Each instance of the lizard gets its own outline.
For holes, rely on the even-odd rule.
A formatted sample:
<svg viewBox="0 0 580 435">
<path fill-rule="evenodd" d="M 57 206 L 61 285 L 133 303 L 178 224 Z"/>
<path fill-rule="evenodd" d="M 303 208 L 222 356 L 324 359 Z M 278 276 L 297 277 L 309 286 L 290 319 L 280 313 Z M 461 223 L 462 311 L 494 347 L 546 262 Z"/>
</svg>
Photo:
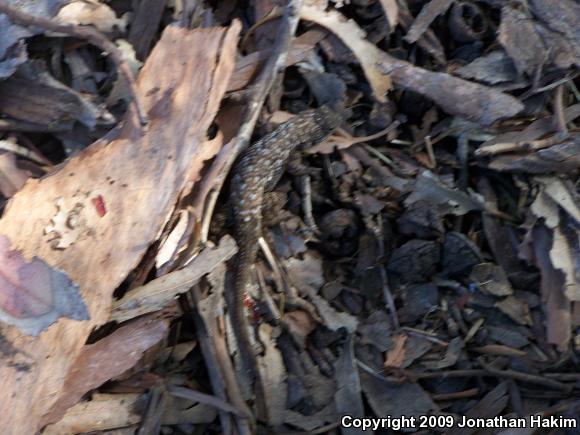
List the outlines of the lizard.
<svg viewBox="0 0 580 435">
<path fill-rule="evenodd" d="M 256 357 L 250 336 L 244 301 L 248 286 L 252 284 L 253 266 L 257 257 L 259 239 L 262 235 L 262 208 L 265 194 L 273 189 L 278 182 L 284 170 L 287 160 L 294 150 L 307 148 L 321 142 L 333 132 L 344 120 L 347 112 L 337 103 L 323 105 L 316 109 L 305 110 L 279 126 L 273 131 L 248 147 L 237 160 L 233 168 L 230 198 L 233 210 L 234 226 L 234 234 L 239 249 L 234 265 L 233 275 L 234 279 L 232 300 L 234 305 L 230 309 L 230 317 L 241 359 L 242 366 L 254 383 L 258 408 L 263 400 L 263 387 Z"/>
</svg>

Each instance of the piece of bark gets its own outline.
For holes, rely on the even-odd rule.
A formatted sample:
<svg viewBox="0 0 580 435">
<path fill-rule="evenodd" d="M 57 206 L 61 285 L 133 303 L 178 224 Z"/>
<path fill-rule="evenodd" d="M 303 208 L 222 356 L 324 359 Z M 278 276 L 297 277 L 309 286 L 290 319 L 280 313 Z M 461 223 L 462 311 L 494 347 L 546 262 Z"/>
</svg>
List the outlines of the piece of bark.
<svg viewBox="0 0 580 435">
<path fill-rule="evenodd" d="M 64 415 L 66 410 L 77 403 L 89 391 L 122 374 L 133 367 L 142 357 L 145 352 L 165 338 L 169 329 L 169 322 L 152 315 L 148 315 L 126 324 L 108 336 L 92 344 L 84 346 L 81 353 L 71 369 L 63 389 L 63 393 L 47 415 L 43 416 L 42 425 L 57 421 Z"/>
<path fill-rule="evenodd" d="M 113 291 L 139 262 L 151 243 L 158 237 L 188 181 L 197 179 L 204 162 L 215 154 L 215 149 L 203 147 L 206 133 L 218 109 L 232 71 L 240 24 L 235 22 L 229 29 L 218 28 L 189 31 L 168 26 L 142 71 L 138 83 L 144 106 L 150 120 L 146 130 L 142 129 L 133 110 L 120 130 L 96 143 L 62 166 L 57 172 L 41 180 L 32 180 L 12 199 L 0 224 L 0 231 L 12 240 L 12 248 L 20 250 L 27 259 L 36 254 L 51 265 L 65 271 L 79 286 L 92 320 L 84 322 L 62 319 L 37 338 L 22 336 L 15 328 L 1 325 L 0 332 L 19 353 L 11 356 L 11 365 L 2 360 L 0 367 L 0 411 L 3 416 L 3 434 L 37 433 L 42 418 L 60 398 L 64 383 L 91 330 L 108 319 Z M 78 222 L 85 227 L 66 249 L 54 250 L 44 230 L 55 216 L 58 201 L 67 214 L 76 209 L 80 214 Z M 20 373 L 12 367 L 20 361 L 28 363 L 30 370 Z"/>
<path fill-rule="evenodd" d="M 144 401 L 140 394 L 132 393 L 124 394 L 97 394 L 93 395 L 92 400 L 79 403 L 70 409 L 61 421 L 54 425 L 50 425 L 43 430 L 43 435 L 52 435 L 73 434 L 96 431 L 104 431 L 127 427 L 138 424 L 141 420 L 139 409 Z"/>
</svg>

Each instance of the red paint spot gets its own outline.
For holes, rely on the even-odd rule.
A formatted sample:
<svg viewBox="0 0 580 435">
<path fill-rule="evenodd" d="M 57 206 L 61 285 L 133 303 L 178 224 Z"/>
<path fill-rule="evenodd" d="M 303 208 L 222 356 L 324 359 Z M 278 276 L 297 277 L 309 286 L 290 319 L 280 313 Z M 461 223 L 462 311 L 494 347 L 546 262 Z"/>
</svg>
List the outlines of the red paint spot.
<svg viewBox="0 0 580 435">
<path fill-rule="evenodd" d="M 103 217 L 107 212 L 104 200 L 102 196 L 100 195 L 99 195 L 91 200 L 96 209 L 97 213 L 100 217 Z"/>
<path fill-rule="evenodd" d="M 246 294 L 243 303 L 246 309 L 250 310 L 250 315 L 254 322 L 258 323 L 261 319 L 261 317 L 256 304 L 248 294 Z"/>
<path fill-rule="evenodd" d="M 245 294 L 244 297 L 243 303 L 246 308 L 249 309 L 254 309 L 254 303 L 253 301 L 248 294 Z"/>
</svg>

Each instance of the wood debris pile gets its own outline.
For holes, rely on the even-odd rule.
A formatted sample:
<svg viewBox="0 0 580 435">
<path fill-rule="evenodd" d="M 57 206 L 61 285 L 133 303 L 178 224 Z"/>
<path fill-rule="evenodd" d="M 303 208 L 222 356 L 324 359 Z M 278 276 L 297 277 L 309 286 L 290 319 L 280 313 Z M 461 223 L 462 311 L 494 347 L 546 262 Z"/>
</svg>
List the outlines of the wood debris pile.
<svg viewBox="0 0 580 435">
<path fill-rule="evenodd" d="M 357 428 L 344 428 L 342 417 L 440 417 L 427 432 L 473 434 L 475 429 L 444 426 L 448 418 L 570 418 L 580 425 L 580 190 L 580 91 L 580 6 L 577 1 L 403 0 L 198 2 L 194 1 L 5 0 L 0 2 L 0 257 L 0 406 L 3 433 L 75 434 L 103 431 L 127 434 L 172 433 L 364 433 Z M 228 294 L 237 246 L 232 236 L 228 181 L 234 160 L 251 143 L 301 111 L 318 106 L 335 94 L 343 95 L 350 118 L 325 141 L 295 155 L 264 207 L 265 228 L 247 309 L 266 393 L 262 404 L 253 394 L 253 386 L 242 369 L 228 314 Z"/>
</svg>

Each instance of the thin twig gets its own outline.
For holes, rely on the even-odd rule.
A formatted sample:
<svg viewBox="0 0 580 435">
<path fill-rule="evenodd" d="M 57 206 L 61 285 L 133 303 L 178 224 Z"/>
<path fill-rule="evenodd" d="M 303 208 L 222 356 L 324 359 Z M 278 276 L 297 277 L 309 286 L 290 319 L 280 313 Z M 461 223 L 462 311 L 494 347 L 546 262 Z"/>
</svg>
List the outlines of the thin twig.
<svg viewBox="0 0 580 435">
<path fill-rule="evenodd" d="M 201 293 L 199 285 L 194 285 L 190 293 L 192 297 L 194 304 L 191 314 L 198 333 L 198 338 L 206 365 L 214 394 L 225 403 L 226 401 L 226 392 L 227 374 L 222 373 L 224 369 L 219 362 L 218 350 L 215 344 L 215 334 L 209 334 L 208 327 L 199 311 L 201 299 Z M 230 397 L 237 409 L 241 409 L 243 413 L 251 418 L 251 412 L 245 403 L 241 398 L 237 402 L 234 400 L 242 395 L 230 389 Z M 231 427 L 229 418 L 223 408 L 218 408 L 218 413 L 222 426 L 221 426 L 225 433 L 231 432 L 229 428 Z M 241 418 L 236 415 L 238 422 L 238 427 L 246 427 L 245 419 Z M 247 433 L 252 433 L 248 429 Z"/>
<path fill-rule="evenodd" d="M 479 388 L 473 388 L 457 392 L 448 393 L 434 394 L 430 397 L 435 401 L 445 401 L 456 400 L 474 397 L 480 394 Z"/>
<path fill-rule="evenodd" d="M 544 139 L 540 139 L 531 141 L 509 142 L 501 142 L 478 148 L 474 153 L 477 157 L 490 156 L 518 151 L 529 152 L 534 151 L 550 147 L 557 144 L 561 143 L 563 138 L 558 135 L 554 135 Z"/>
<path fill-rule="evenodd" d="M 121 50 L 103 34 L 94 28 L 87 26 L 79 26 L 71 24 L 62 24 L 53 19 L 28 14 L 3 2 L 0 2 L 0 13 L 6 14 L 13 23 L 27 27 L 38 27 L 52 32 L 64 34 L 83 39 L 98 47 L 110 56 L 120 72 L 125 78 L 128 84 L 138 119 L 142 125 L 146 125 L 147 121 L 146 116 L 143 112 L 136 84 L 130 68 L 124 59 Z"/>
<path fill-rule="evenodd" d="M 430 162 L 430 169 L 436 168 L 437 164 L 436 157 L 434 153 L 433 143 L 430 136 L 426 136 L 425 139 L 425 146 Z"/>
<path fill-rule="evenodd" d="M 143 435 L 155 433 L 161 433 L 161 419 L 162 415 L 165 411 L 167 399 L 167 393 L 163 385 L 159 385 L 153 388 L 152 388 L 149 394 L 149 402 L 142 418 L 139 429 L 136 433 L 136 435 Z"/>
<path fill-rule="evenodd" d="M 551 389 L 567 392 L 572 392 L 573 386 L 562 383 L 552 379 L 549 379 L 545 377 L 512 370 L 499 370 L 486 363 L 480 358 L 478 358 L 478 362 L 482 368 L 490 374 L 495 376 L 517 380 L 524 382 L 541 386 Z"/>
<path fill-rule="evenodd" d="M 199 391 L 193 390 L 183 387 L 171 385 L 167 387 L 170 394 L 176 397 L 184 398 L 190 400 L 197 402 L 200 402 L 226 412 L 232 413 L 245 418 L 249 418 L 249 416 L 245 414 L 244 410 L 238 408 L 223 400 L 218 397 L 206 394 Z"/>
<path fill-rule="evenodd" d="M 211 219 L 215 205 L 215 200 L 207 203 L 206 199 L 211 191 L 219 192 L 233 164 L 238 156 L 248 145 L 265 100 L 275 81 L 277 73 L 284 68 L 290 43 L 298 25 L 302 0 L 291 0 L 286 8 L 282 25 L 272 53 L 255 83 L 249 97 L 246 114 L 235 138 L 223 147 L 201 183 L 200 188 L 193 202 L 193 207 L 198 214 L 197 218 Z M 207 239 L 207 235 L 202 233 L 201 238 L 202 242 Z M 201 224 L 204 228 L 208 226 Z"/>
<path fill-rule="evenodd" d="M 303 198 L 302 203 L 304 219 L 307 229 L 309 236 L 315 235 L 319 233 L 313 214 L 312 200 L 311 183 L 311 179 L 309 175 L 304 175 L 299 178 L 300 187 Z"/>
<path fill-rule="evenodd" d="M 562 139 L 568 136 L 568 130 L 566 124 L 566 119 L 564 111 L 563 94 L 564 86 L 560 86 L 556 88 L 553 105 L 554 115 L 554 119 L 558 133 L 557 136 L 560 136 Z"/>
</svg>

